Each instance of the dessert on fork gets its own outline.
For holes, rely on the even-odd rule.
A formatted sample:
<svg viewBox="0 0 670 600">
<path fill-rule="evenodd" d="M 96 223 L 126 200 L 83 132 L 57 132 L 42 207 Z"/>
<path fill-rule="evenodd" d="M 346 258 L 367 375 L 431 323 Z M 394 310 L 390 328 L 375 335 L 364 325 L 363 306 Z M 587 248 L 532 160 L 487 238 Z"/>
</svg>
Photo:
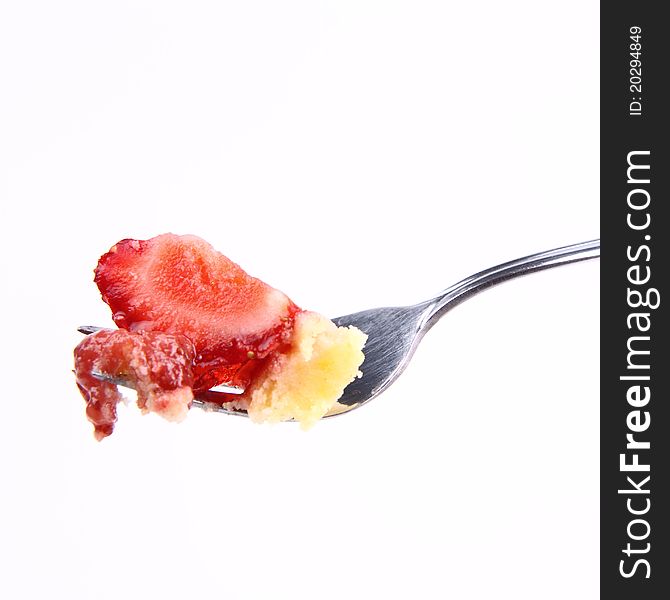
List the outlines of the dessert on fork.
<svg viewBox="0 0 670 600">
<path fill-rule="evenodd" d="M 148 240 L 121 240 L 99 259 L 94 278 L 119 330 L 104 329 L 88 335 L 75 349 L 75 371 L 79 388 L 87 403 L 87 415 L 99 440 L 111 434 L 117 417 L 116 406 L 122 398 L 115 381 L 136 389 L 138 406 L 145 412 L 154 412 L 174 422 L 184 419 L 195 397 L 244 409 L 254 422 L 298 421 L 307 429 L 333 408 L 347 385 L 359 375 L 366 335 L 354 327 L 339 327 L 318 313 L 302 310 L 284 294 L 250 275 L 199 237 L 164 234 Z M 237 388 L 238 394 L 208 391 L 222 384 Z"/>
</svg>

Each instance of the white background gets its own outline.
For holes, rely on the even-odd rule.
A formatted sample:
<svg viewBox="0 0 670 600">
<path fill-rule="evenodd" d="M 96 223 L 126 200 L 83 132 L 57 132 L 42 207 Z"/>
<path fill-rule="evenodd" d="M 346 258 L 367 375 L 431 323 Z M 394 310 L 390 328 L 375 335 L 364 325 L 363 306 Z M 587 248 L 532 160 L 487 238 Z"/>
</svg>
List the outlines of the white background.
<svg viewBox="0 0 670 600">
<path fill-rule="evenodd" d="M 419 301 L 475 271 L 525 254 L 598 237 L 598 2 L 532 2 L 306 1 L 300 2 L 5 2 L 0 10 L 0 153 L 3 399 L 1 420 L 0 595 L 4 598 L 231 598 L 381 598 L 536 599 L 595 598 L 598 593 L 598 477 L 599 263 L 594 261 L 551 270 L 493 288 L 450 313 L 427 335 L 408 370 L 388 392 L 360 411 L 321 423 L 306 435 L 290 424 L 262 428 L 239 418 L 197 413 L 178 426 L 123 408 L 113 437 L 96 444 L 71 372 L 77 325 L 112 323 L 91 277 L 97 258 L 121 237 L 145 238 L 167 231 L 200 235 L 256 276 L 285 291 L 300 305 L 332 316 L 370 307 Z"/>
</svg>

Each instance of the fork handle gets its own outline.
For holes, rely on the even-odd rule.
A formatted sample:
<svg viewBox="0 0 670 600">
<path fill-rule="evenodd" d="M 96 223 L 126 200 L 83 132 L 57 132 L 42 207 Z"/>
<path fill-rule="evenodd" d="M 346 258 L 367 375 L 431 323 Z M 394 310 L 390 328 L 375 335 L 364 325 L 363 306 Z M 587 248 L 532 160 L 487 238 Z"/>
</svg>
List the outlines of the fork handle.
<svg viewBox="0 0 670 600">
<path fill-rule="evenodd" d="M 534 254 L 514 260 L 492 267 L 470 276 L 455 284 L 445 290 L 437 296 L 427 302 L 427 323 L 429 327 L 448 311 L 462 302 L 488 288 L 513 278 L 561 265 L 600 257 L 600 239 L 589 241 L 558 248 Z"/>
</svg>

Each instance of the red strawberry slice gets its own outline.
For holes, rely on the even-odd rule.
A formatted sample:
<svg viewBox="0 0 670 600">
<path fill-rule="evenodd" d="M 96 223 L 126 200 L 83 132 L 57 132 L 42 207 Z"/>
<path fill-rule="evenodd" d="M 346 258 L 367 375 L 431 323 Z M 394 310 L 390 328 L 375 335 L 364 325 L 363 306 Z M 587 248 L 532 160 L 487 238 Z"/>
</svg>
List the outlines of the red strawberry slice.
<svg viewBox="0 0 670 600">
<path fill-rule="evenodd" d="M 252 277 L 202 239 L 196 237 L 165 234 L 145 241 L 126 239 L 118 243 L 100 259 L 95 275 L 95 280 L 105 301 L 110 307 L 117 325 L 130 331 L 155 331 L 186 336 L 195 346 L 194 391 L 205 390 L 219 383 L 232 383 L 245 386 L 255 371 L 255 363 L 289 344 L 295 315 L 300 309 L 283 293 Z"/>
</svg>

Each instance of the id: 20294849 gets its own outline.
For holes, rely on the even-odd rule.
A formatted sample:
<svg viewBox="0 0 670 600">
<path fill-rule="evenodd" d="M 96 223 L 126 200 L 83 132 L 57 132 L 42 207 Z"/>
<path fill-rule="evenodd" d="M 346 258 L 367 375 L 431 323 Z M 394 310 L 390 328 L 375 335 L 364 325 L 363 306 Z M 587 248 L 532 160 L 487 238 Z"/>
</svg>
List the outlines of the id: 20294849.
<svg viewBox="0 0 670 600">
<path fill-rule="evenodd" d="M 629 91 L 632 98 L 629 104 L 629 114 L 632 116 L 638 116 L 642 114 L 642 31 L 641 27 L 637 26 L 633 26 L 629 28 L 630 36 L 630 42 L 629 47 L 630 51 L 629 72 Z"/>
</svg>

